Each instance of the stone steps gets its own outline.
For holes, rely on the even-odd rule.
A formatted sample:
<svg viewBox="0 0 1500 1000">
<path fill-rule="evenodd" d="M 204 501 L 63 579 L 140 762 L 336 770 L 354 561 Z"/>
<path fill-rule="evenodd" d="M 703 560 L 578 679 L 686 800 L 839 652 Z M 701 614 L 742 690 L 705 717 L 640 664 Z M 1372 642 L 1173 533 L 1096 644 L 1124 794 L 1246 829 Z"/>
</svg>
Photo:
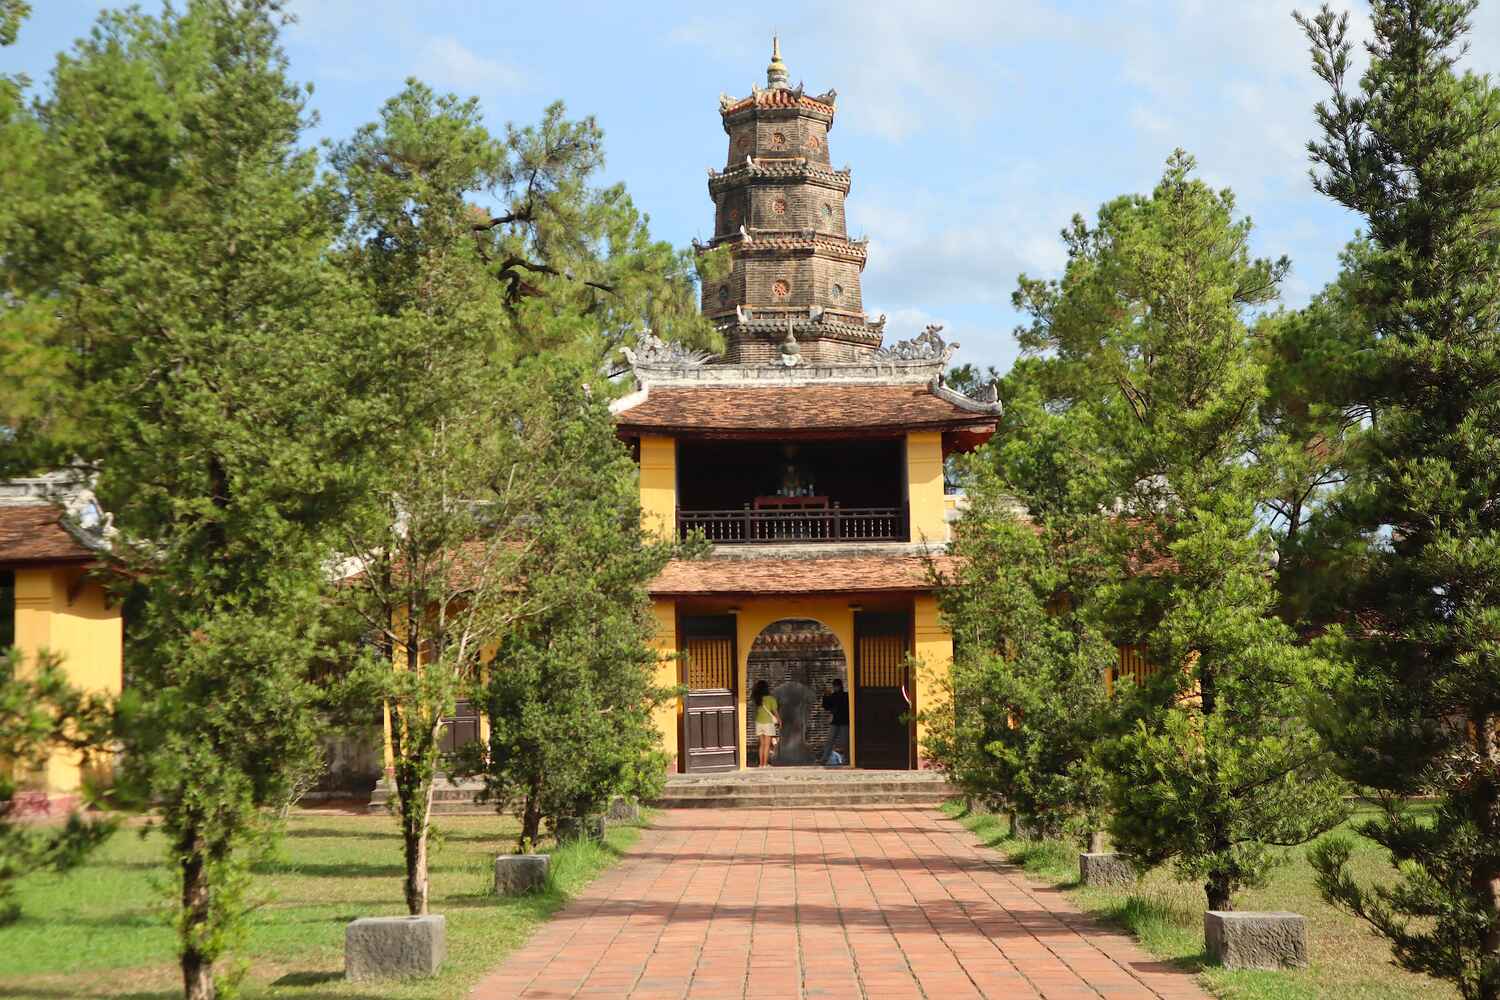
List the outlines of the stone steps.
<svg viewBox="0 0 1500 1000">
<path fill-rule="evenodd" d="M 952 790 L 939 774 L 928 772 L 789 769 L 784 770 L 736 772 L 714 775 L 680 775 L 669 779 L 663 792 L 652 804 L 661 808 L 759 808 L 771 809 L 893 805 L 898 806 L 935 806 L 952 797 Z"/>
<path fill-rule="evenodd" d="M 721 808 L 768 809 L 818 808 L 860 806 L 938 806 L 950 798 L 949 794 L 938 792 L 912 792 L 884 793 L 855 791 L 847 792 L 809 792 L 801 794 L 778 794 L 774 792 L 746 792 L 710 797 L 679 797 L 666 793 L 652 803 L 653 807 L 668 809 Z"/>
</svg>

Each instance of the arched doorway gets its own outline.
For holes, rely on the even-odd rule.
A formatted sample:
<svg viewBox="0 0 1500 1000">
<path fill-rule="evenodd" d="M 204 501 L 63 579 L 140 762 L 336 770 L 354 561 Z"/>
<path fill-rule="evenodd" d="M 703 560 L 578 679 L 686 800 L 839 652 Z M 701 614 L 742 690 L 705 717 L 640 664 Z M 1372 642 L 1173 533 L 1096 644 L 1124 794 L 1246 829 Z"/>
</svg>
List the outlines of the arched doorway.
<svg viewBox="0 0 1500 1000">
<path fill-rule="evenodd" d="M 836 678 L 849 688 L 848 664 L 841 644 L 833 632 L 822 623 L 811 619 L 782 619 L 764 628 L 752 643 L 747 662 L 747 699 L 759 680 L 766 681 L 781 708 L 782 728 L 771 763 L 776 766 L 816 765 L 822 757 L 831 736 L 830 716 L 821 709 L 821 700 Z M 755 747 L 754 705 L 746 701 L 746 747 Z M 754 764 L 756 755 L 747 751 L 747 764 Z"/>
</svg>

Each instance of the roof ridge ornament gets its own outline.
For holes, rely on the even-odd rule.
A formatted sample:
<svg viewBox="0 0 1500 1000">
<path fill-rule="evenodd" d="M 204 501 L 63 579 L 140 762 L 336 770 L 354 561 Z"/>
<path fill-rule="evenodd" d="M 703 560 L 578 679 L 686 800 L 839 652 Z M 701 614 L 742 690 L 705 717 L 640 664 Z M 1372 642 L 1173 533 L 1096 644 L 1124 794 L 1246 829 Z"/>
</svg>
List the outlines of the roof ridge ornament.
<svg viewBox="0 0 1500 1000">
<path fill-rule="evenodd" d="M 940 336 L 943 326 L 939 324 L 928 324 L 922 333 L 911 339 L 898 342 L 890 347 L 880 350 L 876 356 L 881 360 L 941 360 L 945 365 L 960 345 L 956 342 L 948 343 Z"/>
<path fill-rule="evenodd" d="M 624 348 L 623 353 L 628 363 L 633 367 L 641 366 L 654 367 L 662 366 L 685 367 L 698 367 L 706 363 L 711 357 L 710 352 L 689 348 L 679 343 L 666 341 L 649 329 L 645 329 L 638 338 L 634 349 Z"/>
<path fill-rule="evenodd" d="M 789 85 L 789 72 L 781 57 L 779 49 L 779 36 L 773 34 L 773 51 L 771 60 L 767 68 L 767 84 L 769 89 L 787 89 Z"/>
<path fill-rule="evenodd" d="M 787 367 L 796 366 L 800 361 L 801 348 L 795 337 L 793 328 L 794 324 L 792 319 L 788 317 L 786 336 L 780 346 L 780 359 L 782 364 Z"/>
</svg>

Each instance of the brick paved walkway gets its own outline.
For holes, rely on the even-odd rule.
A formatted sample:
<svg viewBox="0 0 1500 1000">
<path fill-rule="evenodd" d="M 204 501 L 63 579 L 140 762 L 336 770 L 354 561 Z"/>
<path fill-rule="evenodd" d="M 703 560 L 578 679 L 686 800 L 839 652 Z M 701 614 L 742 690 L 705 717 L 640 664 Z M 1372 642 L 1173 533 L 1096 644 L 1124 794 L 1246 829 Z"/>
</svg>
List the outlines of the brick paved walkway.
<svg viewBox="0 0 1500 1000">
<path fill-rule="evenodd" d="M 1078 913 L 1059 892 L 1030 881 L 942 814 L 923 808 L 851 809 L 835 810 L 681 810 L 662 813 L 621 864 L 602 876 L 475 989 L 474 1000 L 536 1000 L 573 997 L 656 998 L 931 998 L 1110 998 L 1116 1000 L 1206 997 L 1190 976 L 1151 959 L 1126 937 L 1099 927 Z"/>
</svg>

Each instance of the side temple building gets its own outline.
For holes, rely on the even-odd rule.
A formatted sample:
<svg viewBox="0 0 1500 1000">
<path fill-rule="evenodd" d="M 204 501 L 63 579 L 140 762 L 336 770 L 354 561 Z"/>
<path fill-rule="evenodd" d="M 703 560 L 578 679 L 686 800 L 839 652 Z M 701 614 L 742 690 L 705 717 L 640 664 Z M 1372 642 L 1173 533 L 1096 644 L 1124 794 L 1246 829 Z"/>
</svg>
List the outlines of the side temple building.
<svg viewBox="0 0 1500 1000">
<path fill-rule="evenodd" d="M 849 239 L 845 211 L 851 173 L 830 167 L 829 140 L 837 105 L 834 91 L 812 96 L 794 87 L 776 48 L 762 88 L 741 99 L 720 98 L 720 112 L 728 146 L 725 167 L 708 178 L 716 218 L 709 248 L 727 246 L 732 263 L 727 277 L 704 286 L 702 308 L 724 335 L 724 355 L 713 358 L 647 337 L 629 357 L 638 387 L 614 406 L 619 433 L 639 456 L 642 515 L 648 530 L 683 537 L 700 530 L 714 546 L 710 558 L 670 564 L 651 587 L 663 653 L 663 682 L 684 684 L 688 693 L 658 719 L 664 742 L 681 772 L 734 771 L 751 763 L 755 685 L 764 680 L 781 704 L 783 725 L 774 764 L 811 764 L 826 750 L 829 725 L 819 699 L 837 677 L 851 694 L 850 763 L 859 768 L 906 769 L 920 767 L 917 713 L 942 695 L 940 679 L 951 663 L 952 639 L 938 615 L 929 571 L 943 566 L 956 499 L 944 492 L 944 459 L 975 447 L 995 432 L 1001 409 L 993 396 L 975 400 L 943 386 L 943 373 L 954 350 L 932 326 L 912 340 L 884 345 L 884 317 L 872 320 L 864 311 L 860 283 L 867 243 Z"/>
</svg>

